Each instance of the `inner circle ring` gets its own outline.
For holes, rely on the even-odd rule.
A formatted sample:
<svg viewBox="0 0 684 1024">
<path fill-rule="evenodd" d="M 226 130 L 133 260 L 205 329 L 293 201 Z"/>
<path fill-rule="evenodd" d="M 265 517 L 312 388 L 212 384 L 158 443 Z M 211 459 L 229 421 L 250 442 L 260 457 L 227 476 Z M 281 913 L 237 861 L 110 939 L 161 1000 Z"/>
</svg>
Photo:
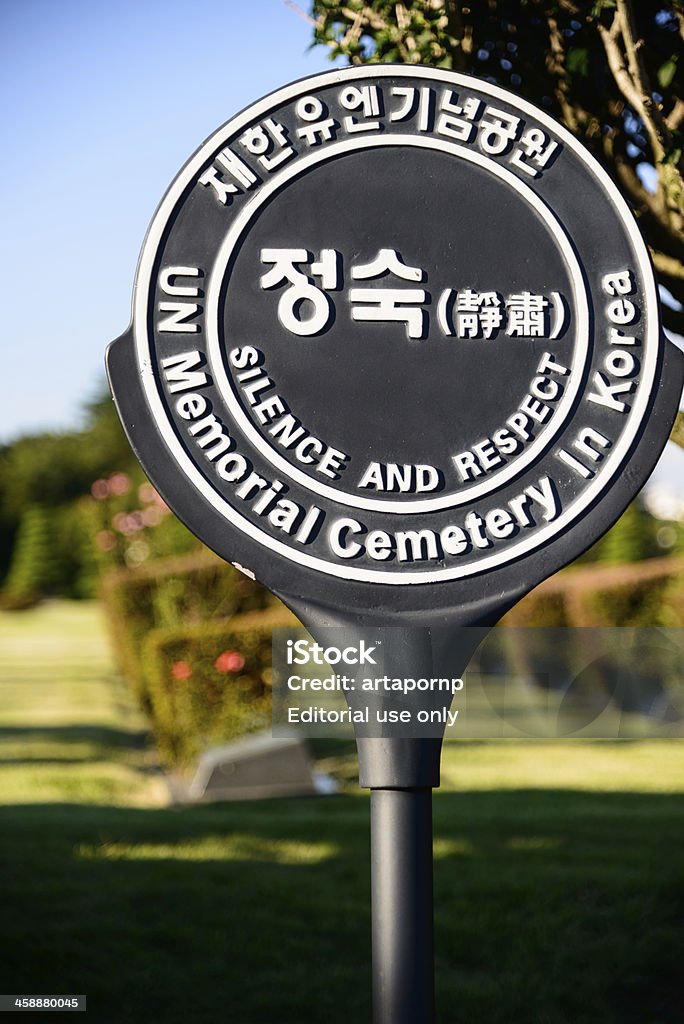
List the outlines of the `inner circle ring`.
<svg viewBox="0 0 684 1024">
<path fill-rule="evenodd" d="M 144 396 L 169 455 L 201 499 L 207 502 L 226 522 L 262 548 L 308 570 L 347 580 L 397 586 L 428 585 L 483 574 L 531 553 L 571 527 L 593 503 L 599 499 L 623 467 L 650 407 L 652 390 L 660 358 L 660 324 L 656 284 L 648 252 L 627 203 L 606 172 L 567 129 L 523 99 L 516 98 L 517 107 L 551 131 L 589 169 L 625 231 L 643 293 L 646 328 L 643 339 L 642 375 L 627 422 L 601 469 L 578 498 L 565 507 L 557 519 L 515 544 L 505 554 L 492 554 L 472 563 L 446 568 L 401 572 L 344 565 L 293 548 L 251 521 L 221 493 L 185 449 L 172 422 L 165 395 L 156 370 L 155 338 L 151 326 L 152 295 L 158 256 L 164 237 L 186 192 L 220 147 L 226 145 L 255 118 L 267 115 L 278 102 L 288 102 L 311 90 L 362 79 L 368 72 L 365 67 L 328 71 L 285 87 L 260 100 L 222 126 L 194 154 L 170 186 L 151 223 L 140 255 L 133 298 L 133 330 L 136 358 Z M 402 75 L 416 80 L 471 85 L 470 77 L 441 69 L 414 66 L 402 68 Z M 478 82 L 479 92 L 503 102 L 510 100 L 508 92 L 488 82 Z M 396 74 L 396 67 L 389 65 L 376 65 L 372 72 L 380 79 Z"/>
<path fill-rule="evenodd" d="M 258 452 L 287 478 L 295 481 L 316 494 L 347 506 L 375 511 L 409 514 L 455 508 L 485 496 L 521 474 L 527 466 L 538 458 L 563 428 L 581 385 L 589 351 L 589 312 L 584 278 L 574 249 L 559 219 L 533 190 L 510 171 L 482 154 L 445 140 L 398 134 L 379 138 L 346 140 L 330 145 L 322 152 L 310 153 L 264 186 L 250 199 L 229 229 L 213 264 L 207 290 L 206 325 L 208 354 L 217 387 L 239 427 Z M 440 151 L 485 168 L 509 186 L 536 211 L 559 246 L 572 280 L 576 312 L 575 345 L 570 367 L 569 383 L 557 407 L 550 427 L 541 433 L 521 456 L 487 480 L 439 497 L 402 501 L 377 499 L 350 493 L 327 485 L 294 466 L 268 443 L 246 414 L 225 367 L 219 328 L 219 313 L 227 268 L 237 244 L 261 206 L 290 181 L 312 167 L 344 153 L 384 146 L 409 146 Z"/>
</svg>

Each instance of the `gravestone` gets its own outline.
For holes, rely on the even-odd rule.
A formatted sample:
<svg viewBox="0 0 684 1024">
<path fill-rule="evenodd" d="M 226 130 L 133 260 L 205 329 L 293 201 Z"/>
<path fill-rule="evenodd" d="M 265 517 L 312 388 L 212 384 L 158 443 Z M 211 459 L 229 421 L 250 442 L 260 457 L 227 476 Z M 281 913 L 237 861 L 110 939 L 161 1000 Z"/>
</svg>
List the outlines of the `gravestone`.
<svg viewBox="0 0 684 1024">
<path fill-rule="evenodd" d="M 313 795 L 317 792 L 306 744 L 297 737 L 273 737 L 269 733 L 245 737 L 227 744 L 211 748 L 202 754 L 186 795 L 190 801 L 262 799 L 275 797 Z"/>
</svg>

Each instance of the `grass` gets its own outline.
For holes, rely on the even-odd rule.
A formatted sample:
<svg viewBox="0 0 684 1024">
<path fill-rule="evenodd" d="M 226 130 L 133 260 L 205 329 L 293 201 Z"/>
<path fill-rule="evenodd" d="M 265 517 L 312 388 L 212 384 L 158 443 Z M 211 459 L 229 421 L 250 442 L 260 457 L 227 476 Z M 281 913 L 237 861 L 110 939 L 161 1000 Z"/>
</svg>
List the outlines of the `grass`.
<svg viewBox="0 0 684 1024">
<path fill-rule="evenodd" d="M 113 675 L 96 606 L 54 604 L 23 615 L 0 615 L 0 890 L 0 992 L 87 993 L 89 1018 L 99 1024 L 208 1024 L 222 1019 L 239 1024 L 335 1024 L 370 1021 L 368 804 L 366 796 L 351 784 L 339 797 L 168 809 L 141 720 Z M 450 743 L 445 752 L 442 790 L 435 795 L 435 903 L 439 1024 L 672 1024 L 681 1020 L 684 900 L 684 743 L 664 741 Z M 354 763 L 338 749 L 328 763 L 350 778 Z"/>
<path fill-rule="evenodd" d="M 151 806 L 166 802 L 166 789 L 152 770 L 156 761 L 149 745 L 145 720 L 134 708 L 124 685 L 114 674 L 100 610 L 96 603 L 50 602 L 30 612 L 0 613 L 0 801 L 4 804 L 63 801 Z"/>
</svg>

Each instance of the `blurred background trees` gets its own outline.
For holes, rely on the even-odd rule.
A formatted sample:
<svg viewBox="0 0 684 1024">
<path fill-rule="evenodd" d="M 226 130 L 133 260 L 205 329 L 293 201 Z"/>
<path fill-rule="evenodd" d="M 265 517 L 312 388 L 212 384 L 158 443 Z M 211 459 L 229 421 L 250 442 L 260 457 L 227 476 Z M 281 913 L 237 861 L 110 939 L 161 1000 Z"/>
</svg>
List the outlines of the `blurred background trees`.
<svg viewBox="0 0 684 1024">
<path fill-rule="evenodd" d="M 101 396 L 86 407 L 84 427 L 77 431 L 23 437 L 0 448 L 0 599 L 5 607 L 17 608 L 29 607 L 42 597 L 59 595 L 73 598 L 94 597 L 100 573 L 109 568 L 138 565 L 152 557 L 183 553 L 201 545 L 171 514 L 144 476 L 128 444 L 108 392 L 103 388 Z"/>
<path fill-rule="evenodd" d="M 102 593 L 119 664 L 153 721 L 159 745 L 171 759 L 189 756 L 199 732 L 207 738 L 206 708 L 219 723 L 229 720 L 218 706 L 242 690 L 265 701 L 269 684 L 265 653 L 273 624 L 291 623 L 291 617 L 260 587 L 208 553 L 170 512 L 142 471 L 128 445 L 105 387 L 86 408 L 82 429 L 21 438 L 0 448 L 0 606 L 20 610 L 51 596 L 86 598 Z M 647 238 L 662 289 L 665 324 L 680 331 L 684 323 L 684 259 L 681 126 L 684 121 L 680 59 L 684 29 L 683 2 L 492 0 L 464 3 L 423 0 L 413 3 L 314 0 L 309 15 L 315 41 L 353 63 L 388 61 L 429 64 L 472 73 L 508 88 L 550 111 L 582 139 L 620 187 Z M 684 498 L 651 491 L 637 498 L 611 530 L 578 560 L 583 568 L 571 567 L 517 609 L 525 624 L 681 624 L 684 609 L 679 598 L 684 558 L 656 562 L 657 555 L 684 555 Z M 648 561 L 648 570 L 615 574 L 613 568 Z M 684 445 L 682 421 L 672 438 Z"/>
<path fill-rule="evenodd" d="M 651 251 L 661 288 L 665 324 L 676 331 L 684 329 L 684 235 L 682 42 L 684 38 L 684 3 L 679 0 L 494 0 L 463 3 L 451 0 L 417 0 L 411 4 L 384 0 L 313 0 L 308 10 L 315 42 L 328 48 L 331 57 L 355 63 L 382 61 L 429 64 L 474 74 L 508 88 L 548 110 L 584 142 L 610 174 L 633 209 Z M 139 566 L 156 557 L 179 554 L 202 547 L 170 514 L 140 470 L 121 429 L 111 400 L 105 389 L 88 405 L 82 430 L 22 438 L 0 448 L 0 590 L 4 603 L 17 606 L 45 595 L 92 596 L 102 569 Z M 613 530 L 584 556 L 582 561 L 627 562 L 683 550 L 681 509 L 665 510 L 637 499 Z M 684 442 L 682 422 L 672 439 Z"/>
<path fill-rule="evenodd" d="M 345 57 L 350 63 L 391 62 L 432 65 L 478 76 L 507 88 L 547 110 L 578 136 L 613 178 L 633 210 L 648 244 L 661 286 L 670 294 L 662 312 L 666 327 L 684 334 L 684 101 L 683 78 L 684 4 L 679 0 L 486 0 L 418 0 L 409 4 L 390 0 L 312 0 L 314 42 L 328 46 L 331 58 Z"/>
</svg>

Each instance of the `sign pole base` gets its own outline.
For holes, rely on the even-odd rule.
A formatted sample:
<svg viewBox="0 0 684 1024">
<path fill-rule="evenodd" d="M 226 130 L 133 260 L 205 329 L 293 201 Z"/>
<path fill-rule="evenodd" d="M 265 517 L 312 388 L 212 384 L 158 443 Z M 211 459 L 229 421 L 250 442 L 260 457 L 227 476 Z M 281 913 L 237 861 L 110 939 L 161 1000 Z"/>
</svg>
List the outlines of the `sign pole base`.
<svg viewBox="0 0 684 1024">
<path fill-rule="evenodd" d="M 431 788 L 409 789 L 371 789 L 371 876 L 372 912 L 373 1024 L 435 1024 L 433 918 L 432 801 Z"/>
<path fill-rule="evenodd" d="M 357 735 L 360 785 L 370 789 L 373 1012 L 373 1024 L 435 1024 L 433 909 L 432 788 L 439 786 L 442 736 L 425 737 L 393 735 L 379 736 Z M 389 631 L 384 643 L 383 671 L 392 676 L 431 676 L 435 642 L 429 629 L 408 627 Z"/>
</svg>

